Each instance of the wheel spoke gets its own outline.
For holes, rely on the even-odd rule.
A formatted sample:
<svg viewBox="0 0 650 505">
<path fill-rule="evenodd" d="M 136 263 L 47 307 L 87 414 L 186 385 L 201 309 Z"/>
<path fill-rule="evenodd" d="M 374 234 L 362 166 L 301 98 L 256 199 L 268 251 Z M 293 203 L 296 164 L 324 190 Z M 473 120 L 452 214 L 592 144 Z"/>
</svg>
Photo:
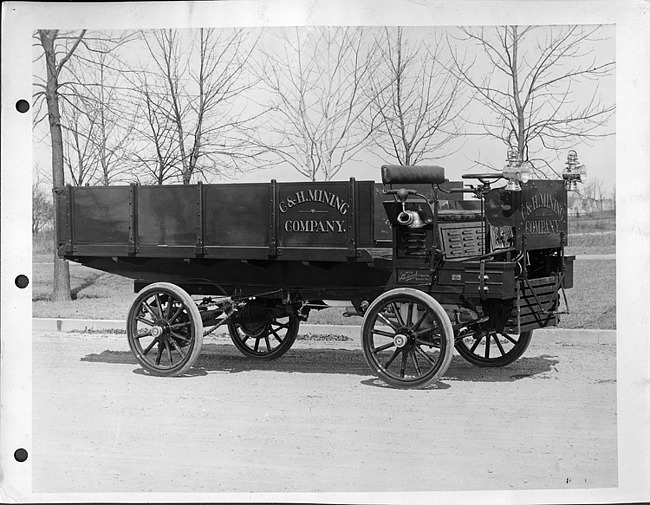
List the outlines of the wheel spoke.
<svg viewBox="0 0 650 505">
<path fill-rule="evenodd" d="M 414 331 L 417 330 L 422 323 L 425 319 L 427 315 L 427 311 L 425 309 L 417 321 L 413 326 L 412 328 Z"/>
<path fill-rule="evenodd" d="M 174 322 L 179 315 L 183 312 L 184 307 L 185 306 L 181 305 L 174 314 L 171 318 L 168 319 L 168 323 L 170 324 Z"/>
<path fill-rule="evenodd" d="M 275 330 L 271 329 L 270 331 L 275 337 L 281 345 L 283 342 L 283 338 L 279 336 L 277 332 Z M 267 343 L 268 341 L 268 337 L 264 337 L 267 338 Z M 268 342 L 267 345 L 268 347 Z"/>
<path fill-rule="evenodd" d="M 143 355 L 147 355 L 148 353 L 158 341 L 158 337 L 151 342 L 143 352 Z"/>
<path fill-rule="evenodd" d="M 154 326 L 154 322 L 152 321 L 147 320 L 141 317 L 136 317 L 135 320 L 143 323 L 149 326 Z"/>
<path fill-rule="evenodd" d="M 400 348 L 396 348 L 391 356 L 386 363 L 385 362 L 384 368 L 388 368 L 400 352 Z"/>
<path fill-rule="evenodd" d="M 375 334 L 383 336 L 390 338 L 394 338 L 395 334 L 394 333 L 390 333 L 382 330 L 372 328 L 374 329 L 372 330 L 373 334 Z"/>
<path fill-rule="evenodd" d="M 176 350 L 181 356 L 181 359 L 185 359 L 185 355 L 182 350 L 180 346 L 178 345 L 174 339 L 170 339 L 171 343 Z"/>
<path fill-rule="evenodd" d="M 259 348 L 260 338 L 256 338 L 254 349 L 255 352 L 258 352 Z"/>
<path fill-rule="evenodd" d="M 159 342 L 155 363 L 156 365 L 160 365 L 161 357 L 162 357 L 162 353 L 163 349 Z"/>
<path fill-rule="evenodd" d="M 385 316 L 381 313 L 378 313 L 377 316 L 380 319 L 387 325 L 394 329 L 393 330 L 397 331 L 399 327 L 394 324 Z"/>
<path fill-rule="evenodd" d="M 171 309 L 173 304 L 173 299 L 170 294 L 169 296 L 168 294 L 167 303 L 165 314 L 165 318 L 168 322 L 171 313 Z"/>
<path fill-rule="evenodd" d="M 436 321 L 432 321 L 432 324 L 429 326 L 421 329 L 417 329 L 422 323 L 422 321 L 418 321 L 418 327 L 414 329 L 414 333 L 416 336 L 420 336 L 434 331 L 439 330 L 439 326 Z M 426 318 L 426 313 L 425 316 Z"/>
<path fill-rule="evenodd" d="M 373 352 L 377 353 L 392 347 L 396 344 L 392 341 L 388 343 L 379 347 L 373 349 Z"/>
<path fill-rule="evenodd" d="M 190 338 L 187 337 L 172 331 L 171 333 L 173 337 L 180 340 L 184 342 L 190 342 Z"/>
<path fill-rule="evenodd" d="M 498 335 L 494 335 L 494 340 L 502 356 L 504 356 L 506 353 L 500 341 L 499 340 Z"/>
<path fill-rule="evenodd" d="M 172 366 L 173 362 L 171 347 L 168 341 L 165 341 L 165 347 L 167 351 L 169 361 L 169 365 Z"/>
<path fill-rule="evenodd" d="M 517 345 L 518 341 L 513 338 L 509 335 L 505 333 L 502 333 L 503 337 L 504 337 L 508 340 L 514 345 Z"/>
<path fill-rule="evenodd" d="M 138 334 L 134 336 L 134 338 L 139 339 L 147 336 L 151 336 L 151 330 L 146 329 L 143 333 L 138 333 Z"/>
<path fill-rule="evenodd" d="M 406 352 L 402 351 L 402 356 L 400 368 L 400 377 L 404 377 L 405 375 L 405 371 L 407 362 L 407 358 L 408 356 Z"/>
<path fill-rule="evenodd" d="M 485 346 L 485 357 L 487 360 L 490 356 L 490 344 L 491 336 L 489 333 L 486 335 Z"/>
<path fill-rule="evenodd" d="M 440 344 L 432 340 L 423 340 L 419 338 L 416 338 L 416 344 L 425 345 L 429 347 L 439 347 Z"/>
<path fill-rule="evenodd" d="M 392 302 L 391 306 L 396 317 L 399 325 L 402 327 L 406 325 L 405 324 L 401 313 L 401 307 L 398 307 L 396 302 Z"/>
<path fill-rule="evenodd" d="M 421 347 L 416 346 L 415 348 L 416 352 L 426 359 L 432 366 L 435 366 L 435 363 L 428 354 L 421 349 L 419 348 Z"/>
<path fill-rule="evenodd" d="M 414 304 L 412 303 L 408 304 L 406 325 L 411 328 L 413 320 L 412 322 L 414 308 Z"/>
<path fill-rule="evenodd" d="M 414 332 L 414 336 L 417 338 L 423 337 L 423 336 L 432 334 L 434 330 L 434 328 L 427 328 Z"/>
<path fill-rule="evenodd" d="M 154 312 L 150 305 L 145 301 L 142 302 L 142 307 L 151 315 L 153 319 L 157 319 L 157 315 Z"/>
<path fill-rule="evenodd" d="M 475 338 L 475 341 L 473 345 L 470 350 L 470 352 L 474 352 L 480 343 L 484 336 L 485 335 L 481 335 L 477 338 Z"/>
<path fill-rule="evenodd" d="M 157 293 L 155 294 L 156 306 L 156 310 L 157 308 L 159 318 L 162 319 L 163 317 L 162 307 L 159 293 Z"/>
<path fill-rule="evenodd" d="M 422 375 L 422 371 L 418 362 L 417 357 L 415 351 L 412 351 L 411 354 L 412 359 L 418 376 L 420 376 Z"/>
<path fill-rule="evenodd" d="M 179 323 L 178 323 L 174 325 L 170 325 L 169 328 L 172 330 L 177 330 L 181 328 L 189 327 L 193 324 L 192 323 L 188 321 L 189 322 Z"/>
<path fill-rule="evenodd" d="M 266 336 L 265 334 L 264 338 L 266 345 L 268 353 L 269 352 L 271 352 L 271 347 L 270 342 L 267 334 Z"/>
</svg>

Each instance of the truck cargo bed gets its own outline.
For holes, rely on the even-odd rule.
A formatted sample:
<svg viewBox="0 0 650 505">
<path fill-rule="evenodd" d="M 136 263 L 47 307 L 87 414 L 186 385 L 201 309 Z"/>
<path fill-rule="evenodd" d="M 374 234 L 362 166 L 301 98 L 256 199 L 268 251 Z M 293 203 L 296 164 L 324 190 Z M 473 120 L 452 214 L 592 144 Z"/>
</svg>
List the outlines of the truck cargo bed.
<svg viewBox="0 0 650 505">
<path fill-rule="evenodd" d="M 352 180 L 343 182 L 311 183 L 270 183 L 155 186 L 68 187 L 58 196 L 58 219 L 64 226 L 58 226 L 59 255 L 65 258 L 100 257 L 198 258 L 254 260 L 271 259 L 286 261 L 349 261 L 372 262 L 375 255 L 374 230 L 374 182 Z"/>
</svg>

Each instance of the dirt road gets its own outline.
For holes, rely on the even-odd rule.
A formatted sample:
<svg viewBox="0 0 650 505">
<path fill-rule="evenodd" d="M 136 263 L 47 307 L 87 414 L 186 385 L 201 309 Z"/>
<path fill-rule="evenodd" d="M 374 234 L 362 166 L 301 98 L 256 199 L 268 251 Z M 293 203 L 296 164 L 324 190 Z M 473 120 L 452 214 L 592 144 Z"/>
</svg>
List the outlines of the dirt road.
<svg viewBox="0 0 650 505">
<path fill-rule="evenodd" d="M 224 338 L 208 337 L 192 377 L 161 378 L 145 375 L 130 354 L 125 335 L 35 332 L 33 342 L 33 419 L 32 476 L 34 492 L 197 492 L 337 492 L 592 488 L 617 486 L 615 343 L 612 338 L 572 340 L 560 331 L 536 335 L 526 355 L 508 368 L 488 370 L 477 368 L 455 356 L 444 380 L 428 390 L 397 390 L 386 386 L 369 373 L 357 341 L 300 341 L 279 361 L 258 363 L 245 358 Z"/>
</svg>

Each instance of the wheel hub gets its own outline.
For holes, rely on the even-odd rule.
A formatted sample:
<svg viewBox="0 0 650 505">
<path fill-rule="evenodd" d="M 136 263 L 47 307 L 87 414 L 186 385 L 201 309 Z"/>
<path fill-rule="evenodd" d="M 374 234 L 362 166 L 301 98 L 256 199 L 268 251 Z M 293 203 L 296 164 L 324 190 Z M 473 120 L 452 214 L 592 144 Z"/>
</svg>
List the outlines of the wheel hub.
<svg viewBox="0 0 650 505">
<path fill-rule="evenodd" d="M 165 337 L 169 336 L 171 332 L 169 326 L 166 321 L 158 320 L 151 329 L 151 335 L 155 338 L 161 338 L 165 339 Z"/>
<path fill-rule="evenodd" d="M 405 347 L 409 342 L 409 337 L 410 336 L 399 333 L 394 337 L 394 342 L 396 346 L 396 347 L 401 348 Z"/>
<path fill-rule="evenodd" d="M 249 337 L 258 338 L 263 336 L 267 333 L 269 328 L 271 324 L 271 318 L 266 320 L 258 321 L 242 321 L 238 323 L 242 331 Z"/>
</svg>

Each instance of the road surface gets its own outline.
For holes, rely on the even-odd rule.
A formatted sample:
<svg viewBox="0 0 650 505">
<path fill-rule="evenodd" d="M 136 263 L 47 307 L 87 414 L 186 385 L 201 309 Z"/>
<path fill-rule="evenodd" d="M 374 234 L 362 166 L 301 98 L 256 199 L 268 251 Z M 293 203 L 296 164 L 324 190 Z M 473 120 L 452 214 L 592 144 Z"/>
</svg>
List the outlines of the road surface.
<svg viewBox="0 0 650 505">
<path fill-rule="evenodd" d="M 577 340 L 570 331 L 537 332 L 525 357 L 503 369 L 478 369 L 456 355 L 443 381 L 425 390 L 396 390 L 385 385 L 368 372 L 357 340 L 301 340 L 280 360 L 262 363 L 244 358 L 224 337 L 206 337 L 202 353 L 190 377 L 162 378 L 145 375 L 130 354 L 125 335 L 102 333 L 33 332 L 33 446 L 31 451 L 33 492 L 401 492 L 414 491 L 563 489 L 616 487 L 617 476 L 615 339 L 588 332 Z"/>
</svg>

